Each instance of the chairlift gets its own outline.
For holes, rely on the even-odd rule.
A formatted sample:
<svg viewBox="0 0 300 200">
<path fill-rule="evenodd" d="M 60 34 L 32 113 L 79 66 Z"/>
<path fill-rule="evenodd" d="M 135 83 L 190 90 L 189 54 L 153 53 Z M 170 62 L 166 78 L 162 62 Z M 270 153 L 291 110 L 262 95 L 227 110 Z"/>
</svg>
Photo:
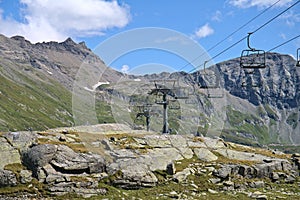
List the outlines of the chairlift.
<svg viewBox="0 0 300 200">
<path fill-rule="evenodd" d="M 250 37 L 252 33 L 248 33 L 247 41 L 248 49 L 242 51 L 240 59 L 240 67 L 246 69 L 266 68 L 266 54 L 264 50 L 258 50 L 250 46 Z"/>
<path fill-rule="evenodd" d="M 297 59 L 296 57 L 297 60 L 296 67 L 300 67 L 300 48 L 298 48 L 297 51 Z"/>
</svg>

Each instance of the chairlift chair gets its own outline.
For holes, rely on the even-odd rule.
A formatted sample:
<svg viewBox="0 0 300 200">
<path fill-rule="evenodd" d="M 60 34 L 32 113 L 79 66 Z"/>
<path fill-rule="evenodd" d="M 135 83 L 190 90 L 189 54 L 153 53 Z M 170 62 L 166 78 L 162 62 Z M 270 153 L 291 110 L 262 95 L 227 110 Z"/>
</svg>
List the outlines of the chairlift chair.
<svg viewBox="0 0 300 200">
<path fill-rule="evenodd" d="M 266 66 L 266 54 L 264 50 L 258 50 L 250 46 L 250 35 L 253 33 L 248 33 L 247 41 L 248 49 L 242 51 L 240 59 L 240 67 L 246 69 L 257 69 L 265 68 Z"/>
<path fill-rule="evenodd" d="M 296 67 L 300 67 L 300 48 L 298 48 L 297 51 L 297 59 L 296 57 L 297 60 Z"/>
</svg>

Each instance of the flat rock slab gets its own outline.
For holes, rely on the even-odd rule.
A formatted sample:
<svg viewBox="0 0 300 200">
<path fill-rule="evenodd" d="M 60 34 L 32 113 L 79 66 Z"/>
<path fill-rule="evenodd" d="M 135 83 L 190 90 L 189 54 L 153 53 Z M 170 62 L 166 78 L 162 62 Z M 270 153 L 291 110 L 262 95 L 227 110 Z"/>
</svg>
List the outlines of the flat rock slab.
<svg viewBox="0 0 300 200">
<path fill-rule="evenodd" d="M 258 154 L 252 153 L 244 152 L 228 149 L 221 148 L 216 150 L 214 150 L 223 156 L 229 159 L 239 160 L 254 161 L 259 162 L 263 162 L 263 160 L 265 160 L 272 159 L 272 158 Z"/>
<path fill-rule="evenodd" d="M 0 169 L 4 169 L 5 166 L 9 164 L 14 164 L 16 163 L 21 164 L 21 160 L 20 155 L 17 149 L 12 146 L 8 143 L 6 139 L 1 137 L 0 140 L 0 160 Z"/>
<path fill-rule="evenodd" d="M 214 161 L 218 159 L 218 157 L 209 150 L 204 148 L 196 148 L 195 147 L 194 152 L 198 158 L 199 159 L 203 161 L 208 162 Z"/>
</svg>

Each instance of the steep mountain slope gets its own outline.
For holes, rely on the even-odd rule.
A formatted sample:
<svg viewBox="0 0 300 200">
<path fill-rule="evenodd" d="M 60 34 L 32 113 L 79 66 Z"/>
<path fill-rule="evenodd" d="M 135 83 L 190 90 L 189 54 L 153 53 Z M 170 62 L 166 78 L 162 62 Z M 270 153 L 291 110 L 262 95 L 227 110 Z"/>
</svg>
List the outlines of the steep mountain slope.
<svg viewBox="0 0 300 200">
<path fill-rule="evenodd" d="M 100 70 L 105 70 L 111 76 L 102 77 L 106 80 L 113 81 L 121 74 L 108 69 L 98 56 L 94 55 L 83 43 L 75 44 L 70 38 L 61 43 L 53 42 L 32 44 L 22 37 L 18 36 L 10 38 L 0 35 L 0 80 L 1 84 L 0 91 L 0 106 L 1 110 L 0 115 L 0 131 L 32 129 L 37 130 L 60 126 L 70 126 L 74 124 L 72 114 L 72 97 L 73 83 L 78 70 L 85 62 L 91 66 Z"/>
<path fill-rule="evenodd" d="M 227 110 L 228 121 L 229 125 L 227 128 L 233 130 L 238 130 L 246 136 L 253 128 L 252 133 L 258 130 L 256 138 L 261 137 L 260 142 L 267 143 L 284 143 L 299 144 L 300 140 L 299 111 L 300 106 L 299 102 L 300 98 L 300 69 L 296 67 L 296 62 L 291 56 L 274 53 L 268 53 L 266 57 L 267 68 L 253 71 L 252 74 L 246 74 L 239 66 L 239 59 L 234 59 L 220 63 L 215 66 L 220 72 L 222 81 L 226 90 L 232 95 L 239 99 L 247 100 L 240 104 L 236 104 L 234 99 L 228 98 L 230 106 Z M 253 109 L 242 109 L 249 108 L 249 102 Z M 244 87 L 241 85 L 245 82 Z"/>
</svg>

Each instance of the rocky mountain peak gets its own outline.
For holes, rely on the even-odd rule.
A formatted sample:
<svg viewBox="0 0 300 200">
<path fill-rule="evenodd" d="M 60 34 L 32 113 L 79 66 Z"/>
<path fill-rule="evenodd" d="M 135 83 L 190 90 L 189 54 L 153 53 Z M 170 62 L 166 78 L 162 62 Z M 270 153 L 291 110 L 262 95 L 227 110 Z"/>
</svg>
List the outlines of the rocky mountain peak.
<svg viewBox="0 0 300 200">
<path fill-rule="evenodd" d="M 76 44 L 69 36 L 64 42 L 61 43 L 63 44 L 73 46 L 77 45 Z"/>
</svg>

